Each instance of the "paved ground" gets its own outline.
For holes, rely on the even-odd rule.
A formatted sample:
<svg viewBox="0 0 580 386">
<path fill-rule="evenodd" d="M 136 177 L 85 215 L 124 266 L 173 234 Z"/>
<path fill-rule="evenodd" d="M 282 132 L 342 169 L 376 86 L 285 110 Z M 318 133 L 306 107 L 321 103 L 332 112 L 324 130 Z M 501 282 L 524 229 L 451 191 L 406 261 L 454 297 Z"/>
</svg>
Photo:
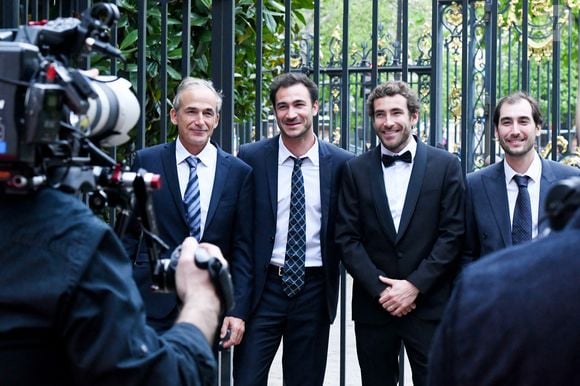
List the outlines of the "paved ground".
<svg viewBox="0 0 580 386">
<path fill-rule="evenodd" d="M 351 303 L 352 279 L 348 275 L 347 282 L 347 300 L 346 323 L 346 359 L 345 382 L 345 386 L 361 386 L 360 373 L 356 352 L 354 336 L 354 324 L 351 319 L 350 307 Z M 331 327 L 330 334 L 328 360 L 324 386 L 340 386 L 340 315 L 337 315 L 335 322 Z M 271 386 L 282 386 L 281 348 L 275 358 L 271 368 L 268 385 Z M 412 386 L 410 370 L 408 365 L 408 361 L 405 361 L 405 381 L 403 386 Z"/>
</svg>

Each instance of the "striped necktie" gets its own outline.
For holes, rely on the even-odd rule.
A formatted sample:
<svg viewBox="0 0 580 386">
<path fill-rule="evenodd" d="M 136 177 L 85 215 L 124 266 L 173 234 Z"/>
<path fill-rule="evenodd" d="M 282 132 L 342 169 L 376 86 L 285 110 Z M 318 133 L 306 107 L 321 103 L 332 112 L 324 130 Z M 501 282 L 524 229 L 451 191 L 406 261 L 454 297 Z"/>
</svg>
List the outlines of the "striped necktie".
<svg viewBox="0 0 580 386">
<path fill-rule="evenodd" d="M 201 213 L 200 198 L 199 183 L 197 173 L 197 167 L 199 159 L 190 155 L 186 160 L 190 168 L 190 172 L 188 184 L 185 192 L 183 201 L 184 203 L 186 218 L 190 231 L 190 235 L 199 241 L 201 236 Z"/>
<path fill-rule="evenodd" d="M 515 245 L 532 239 L 532 222 L 530 198 L 528 188 L 529 177 L 525 176 L 515 175 L 513 178 L 519 189 L 514 211 L 512 227 L 512 244 Z"/>
</svg>

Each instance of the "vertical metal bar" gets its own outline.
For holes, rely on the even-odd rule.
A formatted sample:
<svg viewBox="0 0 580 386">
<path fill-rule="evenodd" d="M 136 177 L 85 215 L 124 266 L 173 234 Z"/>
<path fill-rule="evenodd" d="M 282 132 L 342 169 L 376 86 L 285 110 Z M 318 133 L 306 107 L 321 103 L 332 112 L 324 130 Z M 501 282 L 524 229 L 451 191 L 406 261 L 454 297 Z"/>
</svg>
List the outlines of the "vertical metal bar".
<svg viewBox="0 0 580 386">
<path fill-rule="evenodd" d="M 146 106 L 146 31 L 147 6 L 145 2 L 139 2 L 137 6 L 138 10 L 138 15 L 137 26 L 139 38 L 136 43 L 138 48 L 137 59 L 137 86 L 136 95 L 140 105 L 142 107 L 137 125 L 136 141 L 135 145 L 136 151 L 145 147 L 145 137 L 146 119 L 144 106 Z"/>
<path fill-rule="evenodd" d="M 348 61 L 349 57 L 348 53 L 349 43 L 349 30 L 348 26 L 349 20 L 349 0 L 343 0 L 343 31 L 342 52 L 341 97 L 341 147 L 348 150 L 349 140 L 349 106 L 349 65 Z"/>
<path fill-rule="evenodd" d="M 159 86 L 161 91 L 160 100 L 160 143 L 167 143 L 168 125 L 168 80 L 167 76 L 168 50 L 168 0 L 160 0 L 161 16 L 161 59 L 159 77 Z"/>
<path fill-rule="evenodd" d="M 560 65 L 561 61 L 560 56 L 561 49 L 560 45 L 561 33 L 559 23 L 559 0 L 553 0 L 553 32 L 552 73 L 552 116 L 551 139 L 552 145 L 551 152 L 552 160 L 557 160 L 557 137 L 560 131 L 561 124 L 560 119 Z"/>
<path fill-rule="evenodd" d="M 441 124 L 441 101 L 442 89 L 441 84 L 442 80 L 441 71 L 442 67 L 441 52 L 441 46 L 442 42 L 440 37 L 441 11 L 439 4 L 439 0 L 432 0 L 432 52 L 431 61 L 430 84 L 430 89 L 431 93 L 430 98 L 430 139 L 429 143 L 434 146 L 436 144 L 434 133 Z"/>
<path fill-rule="evenodd" d="M 263 27 L 262 19 L 263 13 L 263 0 L 256 0 L 256 18 L 255 22 L 256 38 L 256 42 L 255 46 L 256 52 L 256 66 L 255 89 L 255 140 L 261 140 L 264 136 L 262 128 L 262 96 L 263 90 L 262 73 L 263 69 L 262 64 L 262 49 Z"/>
<path fill-rule="evenodd" d="M 379 15 L 378 0 L 373 0 L 372 7 L 372 40 L 371 44 L 372 49 L 371 62 L 372 63 L 371 70 L 371 89 L 373 89 L 378 85 L 379 81 L 378 48 L 378 19 Z M 374 133 L 374 128 L 370 126 L 370 148 L 374 148 L 377 144 L 377 137 Z M 367 133 L 363 132 L 363 146 L 366 139 Z M 366 108 L 363 114 L 366 115 Z M 371 120 L 372 123 L 372 117 Z"/>
<path fill-rule="evenodd" d="M 528 48 L 528 25 L 529 21 L 528 8 L 528 0 L 523 0 L 522 7 L 522 61 L 521 65 L 522 69 L 522 81 L 520 86 L 522 91 L 528 92 L 529 88 L 529 71 Z"/>
<path fill-rule="evenodd" d="M 14 28 L 18 27 L 20 23 L 19 16 L 19 11 L 18 13 L 19 8 L 18 3 L 14 1 L 2 1 L 2 15 L 1 26 L 4 28 Z"/>
<path fill-rule="evenodd" d="M 495 142 L 493 141 L 494 129 L 492 119 L 493 109 L 496 103 L 497 87 L 496 79 L 497 73 L 497 51 L 498 47 L 497 38 L 497 31 L 498 27 L 497 20 L 498 9 L 497 4 L 497 0 L 486 0 L 486 5 L 489 18 L 489 22 L 487 32 L 486 47 L 490 47 L 486 51 L 486 81 L 485 83 L 488 95 L 486 103 L 486 120 L 485 135 L 486 147 L 489 151 L 490 161 L 491 164 L 495 163 Z"/>
<path fill-rule="evenodd" d="M 284 72 L 290 72 L 290 60 L 291 54 L 290 50 L 291 42 L 291 0 L 285 0 L 285 38 L 284 45 L 285 49 L 284 62 Z"/>
<path fill-rule="evenodd" d="M 402 60 L 402 80 L 409 83 L 408 64 L 408 45 L 409 30 L 408 26 L 409 24 L 408 9 L 409 1 L 402 1 L 402 34 L 401 38 L 402 46 L 402 50 L 401 54 Z"/>
<path fill-rule="evenodd" d="M 320 1 L 314 1 L 314 13 L 313 48 L 314 52 L 313 61 L 313 79 L 314 83 L 318 85 L 320 90 Z M 313 122 L 315 133 L 318 134 L 319 130 L 319 123 L 320 113 L 322 106 L 320 103 L 320 97 L 322 93 L 319 91 L 319 113 L 314 118 L 314 122 Z M 331 133 L 329 133 L 329 141 L 331 138 Z"/>
<path fill-rule="evenodd" d="M 221 112 L 219 130 L 214 131 L 213 137 L 226 152 L 233 152 L 233 146 L 234 100 L 234 29 L 234 0 L 222 0 L 213 3 L 212 8 L 213 27 L 212 28 L 212 64 L 212 78 L 216 88 L 222 91 L 224 97 Z"/>
<path fill-rule="evenodd" d="M 191 57 L 190 59 L 191 51 L 191 0 L 183 0 L 182 9 L 182 48 L 181 69 L 181 73 L 182 77 L 186 77 L 190 75 L 191 71 Z M 221 2 L 217 1 L 219 2 L 214 2 L 213 7 L 217 6 Z"/>
<path fill-rule="evenodd" d="M 573 75 L 571 69 L 572 61 L 571 57 L 572 49 L 572 37 L 573 21 L 572 13 L 570 9 L 568 9 L 568 22 L 567 29 L 568 27 L 567 52 L 568 52 L 566 65 L 567 69 L 567 104 L 568 108 L 566 113 L 566 117 L 567 139 L 570 147 L 572 144 L 572 124 L 571 111 L 572 107 L 571 92 L 572 88 L 571 81 Z"/>
<path fill-rule="evenodd" d="M 470 107 L 472 102 L 471 98 L 472 94 L 471 89 L 473 83 L 468 81 L 471 79 L 471 68 L 469 65 L 469 40 L 468 42 L 470 22 L 469 21 L 469 0 L 463 0 L 462 3 L 462 59 L 462 91 L 463 89 L 461 105 L 461 149 L 460 154 L 462 171 L 466 174 L 468 170 L 467 161 L 468 161 L 467 156 L 468 152 L 467 145 L 469 140 L 468 136 L 469 124 L 471 121 Z"/>
</svg>

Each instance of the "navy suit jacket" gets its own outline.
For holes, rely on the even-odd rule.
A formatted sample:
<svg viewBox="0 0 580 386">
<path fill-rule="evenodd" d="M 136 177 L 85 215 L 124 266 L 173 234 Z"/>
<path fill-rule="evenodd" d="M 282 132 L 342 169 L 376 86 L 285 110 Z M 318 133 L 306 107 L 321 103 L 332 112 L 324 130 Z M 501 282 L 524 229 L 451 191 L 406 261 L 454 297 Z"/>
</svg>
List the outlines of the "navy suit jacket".
<svg viewBox="0 0 580 386">
<path fill-rule="evenodd" d="M 206 221 L 201 241 L 216 244 L 222 251 L 224 256 L 229 261 L 234 287 L 236 304 L 234 310 L 227 314 L 246 320 L 250 306 L 246 295 L 252 291 L 253 285 L 252 269 L 253 261 L 251 225 L 253 221 L 251 168 L 236 157 L 223 151 L 217 146 L 217 163 L 214 183 Z M 137 151 L 133 169 L 143 168 L 149 172 L 160 174 L 162 178 L 162 188 L 153 192 L 152 196 L 160 237 L 171 247 L 165 254 L 170 254 L 189 234 L 184 207 L 179 187 L 175 152 L 176 142 L 175 141 Z M 140 252 L 137 252 L 139 241 L 138 231 L 134 229 L 125 238 L 124 242 L 131 258 L 136 257 L 134 275 L 144 299 L 150 323 L 157 328 L 164 329 L 172 325 L 178 312 L 176 295 L 152 293 L 150 289 L 151 279 L 145 242 L 141 242 Z"/>
<path fill-rule="evenodd" d="M 497 252 L 468 266 L 458 281 L 441 324 L 431 346 L 432 350 L 429 360 L 430 386 L 488 385 L 539 386 L 580 385 L 580 332 L 580 304 L 577 300 L 580 289 L 580 260 L 579 256 L 580 234 L 580 210 L 576 209 L 576 214 L 565 229 Z"/>
<path fill-rule="evenodd" d="M 268 268 L 272 255 L 276 230 L 277 216 L 277 193 L 279 136 L 241 146 L 238 156 L 253 168 L 255 195 L 255 214 L 254 241 L 255 263 L 254 267 L 255 283 L 253 297 L 250 293 L 246 294 L 251 298 L 252 310 L 256 307 L 261 297 L 266 280 Z M 327 142 L 319 140 L 321 209 L 322 213 L 320 238 L 321 242 L 321 251 L 326 282 L 326 293 L 329 323 L 335 318 L 338 296 L 338 265 L 340 258 L 337 253 L 334 237 L 334 219 L 336 214 L 337 194 L 342 165 L 354 155 Z"/>
<path fill-rule="evenodd" d="M 451 291 L 451 285 L 458 266 L 464 229 L 464 179 L 458 159 L 450 153 L 424 144 L 418 141 L 417 148 L 399 227 L 396 232 L 390 211 L 384 183 L 380 145 L 350 161 L 346 165 L 339 197 L 339 215 L 337 219 L 336 234 L 345 267 L 354 278 L 353 293 L 353 320 L 365 323 L 377 324 L 388 323 L 393 317 L 381 308 L 378 302 L 379 294 L 387 287 L 378 279 L 379 274 L 394 279 L 406 279 L 420 290 L 413 313 L 422 319 L 435 320 L 440 318 Z"/>
<path fill-rule="evenodd" d="M 504 160 L 467 175 L 466 224 L 466 240 L 462 264 L 466 264 L 480 257 L 512 245 L 511 228 L 507 190 L 505 182 Z M 539 232 L 540 234 L 547 224 L 545 220 L 545 200 L 550 187 L 557 181 L 567 177 L 580 174 L 580 169 L 578 169 L 549 160 L 542 159 L 542 172 L 540 184 L 540 191 L 539 224 Z"/>
</svg>

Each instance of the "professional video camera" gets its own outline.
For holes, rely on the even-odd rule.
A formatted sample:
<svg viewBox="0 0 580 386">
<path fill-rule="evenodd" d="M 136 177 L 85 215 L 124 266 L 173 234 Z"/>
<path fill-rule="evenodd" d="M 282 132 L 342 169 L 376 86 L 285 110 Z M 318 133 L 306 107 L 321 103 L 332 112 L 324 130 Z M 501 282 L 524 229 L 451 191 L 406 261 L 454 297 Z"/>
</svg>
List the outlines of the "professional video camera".
<svg viewBox="0 0 580 386">
<path fill-rule="evenodd" d="M 166 247 L 164 241 L 159 239 L 150 196 L 151 191 L 160 188 L 160 176 L 142 171 L 132 172 L 100 150 L 98 146 L 117 146 L 129 140 L 128 131 L 136 124 L 140 111 L 140 106 L 126 79 L 112 77 L 90 77 L 70 65 L 75 57 L 97 52 L 110 57 L 122 58 L 120 51 L 108 43 L 110 29 L 119 18 L 119 11 L 116 5 L 109 3 L 98 3 L 83 13 L 81 19 L 64 18 L 22 26 L 13 30 L 0 30 L 0 194 L 28 194 L 42 187 L 49 186 L 70 192 L 87 194 L 90 206 L 95 210 L 113 206 L 121 211 L 114 231 L 122 236 L 133 213 L 141 222 L 147 242 L 154 290 L 165 292 L 174 290 L 176 268 L 179 251 L 173 253 L 172 259 L 159 259 L 159 250 Z M 224 301 L 226 311 L 233 307 L 233 293 L 230 273 L 217 258 L 209 256 L 200 248 L 195 257 L 197 265 L 208 270 Z"/>
<path fill-rule="evenodd" d="M 119 18 L 118 8 L 114 4 L 99 3 L 83 13 L 82 19 L 64 18 L 42 22 L 36 22 L 11 30 L 0 30 L 0 191 L 9 194 L 26 194 L 45 185 L 76 191 L 91 191 L 114 177 L 119 184 L 128 179 L 121 176 L 122 169 L 97 147 L 121 145 L 129 139 L 128 132 L 135 124 L 139 116 L 139 103 L 130 89 L 131 83 L 124 79 L 115 77 L 89 77 L 80 70 L 70 67 L 72 59 L 97 51 L 105 55 L 121 58 L 121 52 L 108 43 L 110 29 Z M 104 167 L 95 170 L 96 165 Z"/>
</svg>

